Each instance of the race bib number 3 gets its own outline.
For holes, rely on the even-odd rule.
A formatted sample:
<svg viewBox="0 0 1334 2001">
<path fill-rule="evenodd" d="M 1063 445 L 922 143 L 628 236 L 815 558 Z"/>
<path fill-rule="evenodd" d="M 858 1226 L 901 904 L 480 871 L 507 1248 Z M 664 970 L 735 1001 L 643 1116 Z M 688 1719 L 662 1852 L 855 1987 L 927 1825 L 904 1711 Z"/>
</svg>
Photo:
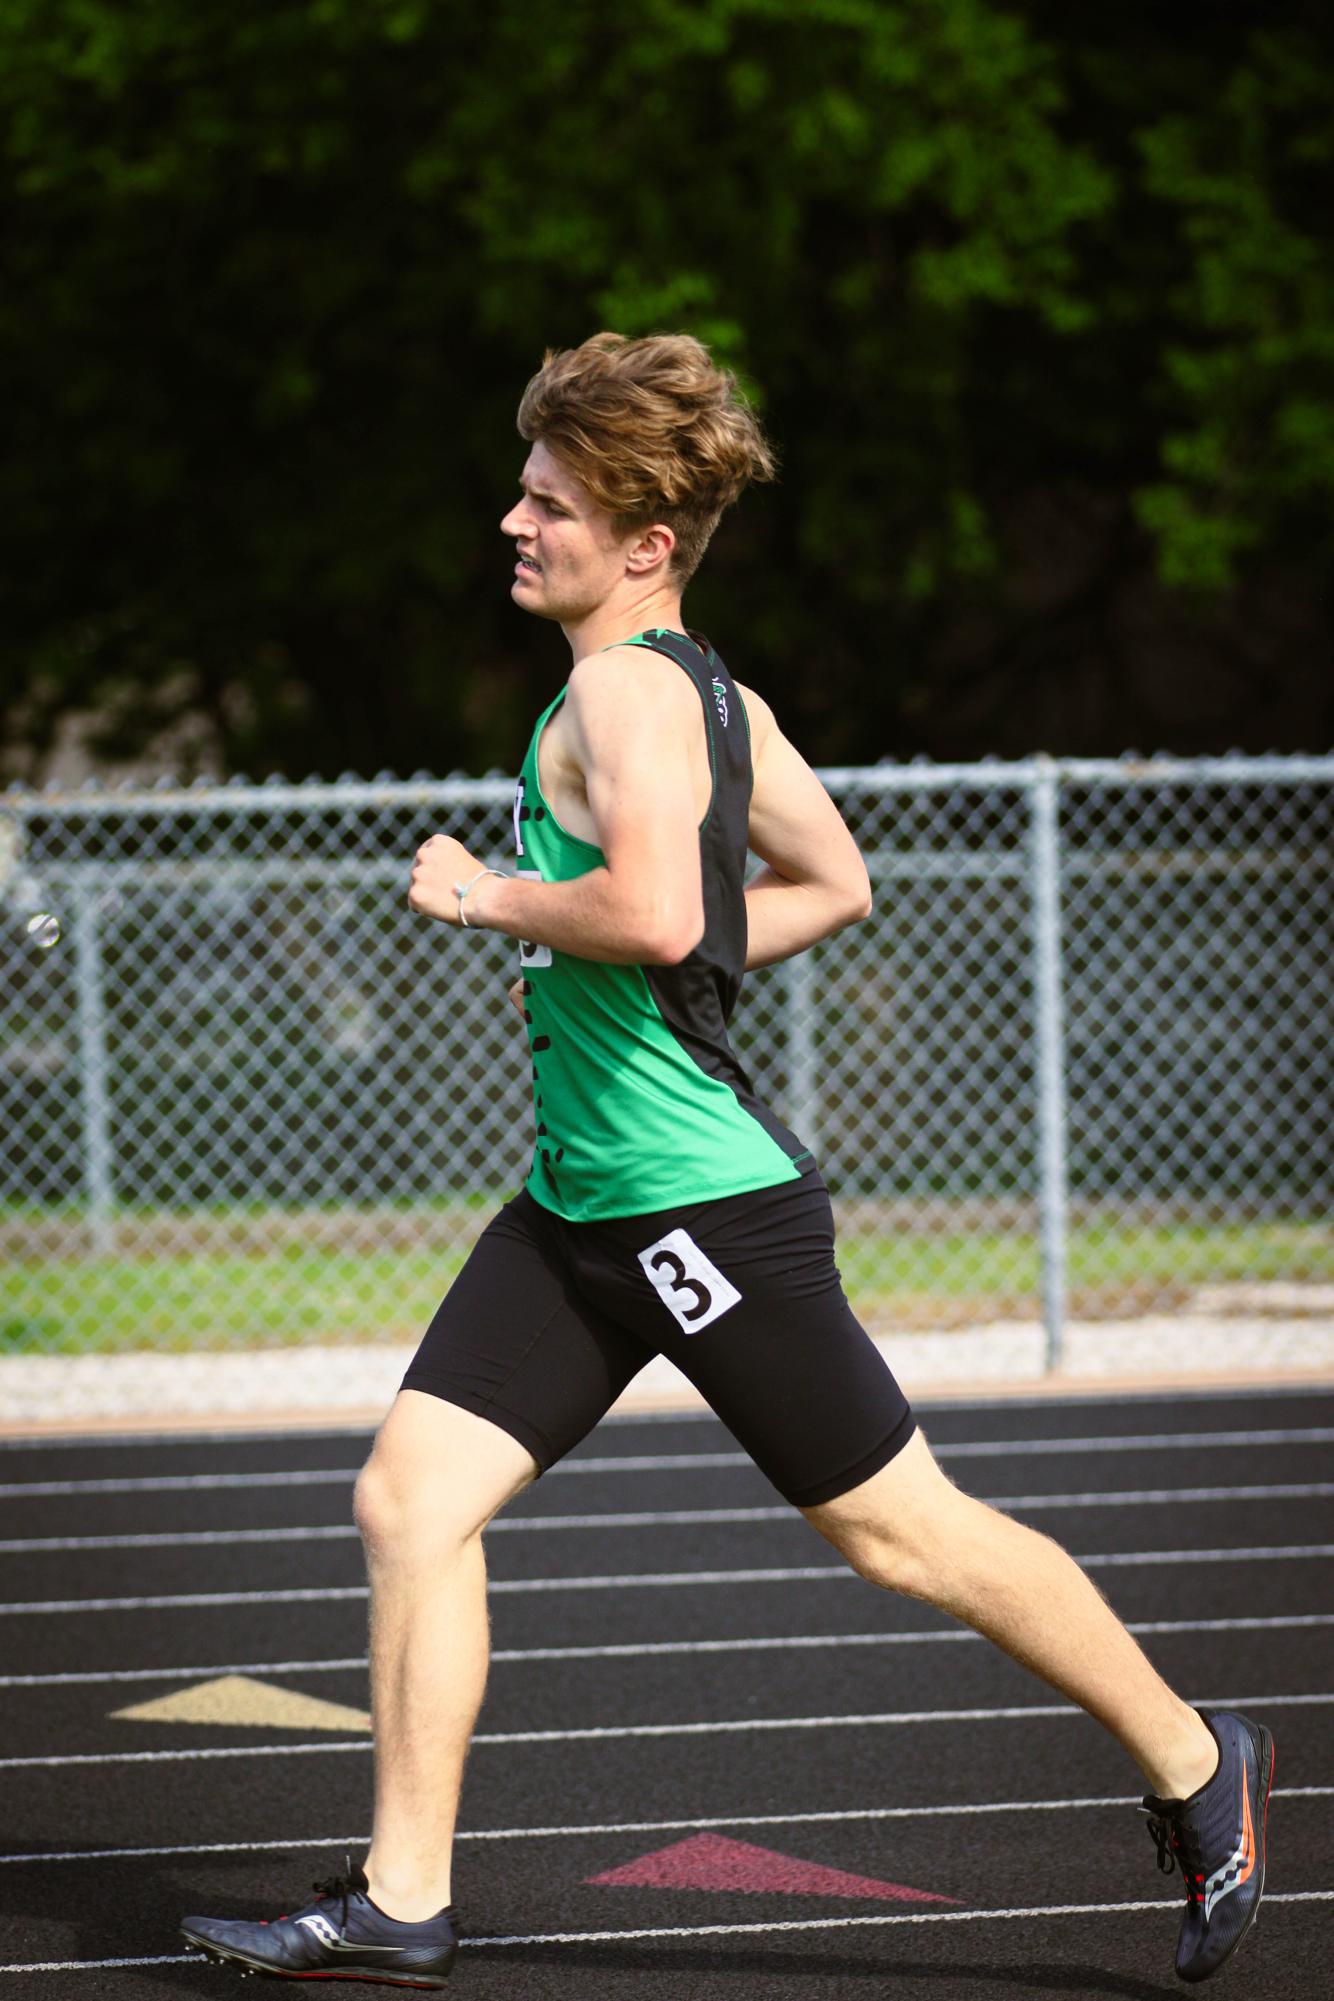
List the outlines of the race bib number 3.
<svg viewBox="0 0 1334 2001">
<path fill-rule="evenodd" d="M 646 1276 L 686 1335 L 701 1331 L 740 1301 L 742 1295 L 707 1257 L 684 1229 L 676 1229 L 637 1255 Z"/>
</svg>

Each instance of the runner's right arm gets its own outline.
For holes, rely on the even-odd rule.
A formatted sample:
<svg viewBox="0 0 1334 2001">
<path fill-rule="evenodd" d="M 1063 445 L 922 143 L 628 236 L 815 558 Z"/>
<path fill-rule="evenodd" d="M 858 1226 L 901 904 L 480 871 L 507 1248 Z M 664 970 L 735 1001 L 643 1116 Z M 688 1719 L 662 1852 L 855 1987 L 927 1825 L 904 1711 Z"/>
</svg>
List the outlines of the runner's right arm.
<svg viewBox="0 0 1334 2001">
<path fill-rule="evenodd" d="M 417 852 L 409 898 L 410 908 L 451 925 L 461 922 L 455 884 L 470 881 L 466 915 L 470 927 L 491 929 L 574 956 L 611 964 L 676 964 L 686 957 L 702 936 L 704 919 L 696 811 L 688 749 L 690 728 L 702 729 L 698 700 L 685 676 L 667 660 L 637 648 L 619 647 L 579 661 L 568 682 L 565 712 L 603 862 L 577 877 L 553 881 L 498 876 L 451 836 L 433 835 Z"/>
<path fill-rule="evenodd" d="M 826 936 L 869 915 L 873 902 L 865 863 L 834 802 L 810 766 L 783 735 L 766 703 L 749 689 L 740 689 L 750 723 L 754 780 L 747 837 L 750 849 L 765 865 L 745 889 L 748 922 L 747 971 L 790 958 Z"/>
</svg>

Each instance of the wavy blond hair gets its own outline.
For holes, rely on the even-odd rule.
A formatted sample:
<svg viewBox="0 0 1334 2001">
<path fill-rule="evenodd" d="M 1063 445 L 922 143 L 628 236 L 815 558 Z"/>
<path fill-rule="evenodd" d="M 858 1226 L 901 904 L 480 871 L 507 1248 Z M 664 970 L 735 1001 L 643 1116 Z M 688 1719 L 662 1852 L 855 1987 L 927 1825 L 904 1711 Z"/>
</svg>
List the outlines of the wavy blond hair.
<svg viewBox="0 0 1334 2001">
<path fill-rule="evenodd" d="M 723 512 L 751 481 L 773 479 L 777 464 L 758 421 L 731 373 L 715 365 L 705 345 L 689 335 L 656 335 L 633 339 L 602 331 L 571 350 L 550 350 L 524 392 L 518 414 L 518 432 L 527 442 L 543 441 L 622 534 L 662 521 L 677 537 L 671 565 L 682 584 L 694 573 Z"/>
</svg>

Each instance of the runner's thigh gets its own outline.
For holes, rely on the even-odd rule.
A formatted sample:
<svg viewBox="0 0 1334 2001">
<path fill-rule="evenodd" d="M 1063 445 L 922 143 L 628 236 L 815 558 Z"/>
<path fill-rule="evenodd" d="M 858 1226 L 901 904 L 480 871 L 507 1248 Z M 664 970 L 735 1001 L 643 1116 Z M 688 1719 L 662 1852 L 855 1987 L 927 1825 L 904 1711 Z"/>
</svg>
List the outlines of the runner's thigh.
<svg viewBox="0 0 1334 2001">
<path fill-rule="evenodd" d="M 904 1393 L 848 1305 L 835 1263 L 833 1213 L 823 1181 L 813 1172 L 794 1182 L 654 1215 L 578 1227 L 571 1256 L 580 1291 L 686 1374 L 782 1494 L 798 1506 L 813 1506 L 849 1491 L 888 1463 L 911 1437 L 916 1426 Z"/>
<path fill-rule="evenodd" d="M 503 1208 L 486 1228 L 426 1332 L 401 1386 L 442 1398 L 491 1421 L 523 1444 L 544 1471 L 569 1450 L 596 1424 L 648 1357 L 643 1345 L 573 1290 L 562 1247 L 569 1228 L 523 1192 Z"/>
</svg>

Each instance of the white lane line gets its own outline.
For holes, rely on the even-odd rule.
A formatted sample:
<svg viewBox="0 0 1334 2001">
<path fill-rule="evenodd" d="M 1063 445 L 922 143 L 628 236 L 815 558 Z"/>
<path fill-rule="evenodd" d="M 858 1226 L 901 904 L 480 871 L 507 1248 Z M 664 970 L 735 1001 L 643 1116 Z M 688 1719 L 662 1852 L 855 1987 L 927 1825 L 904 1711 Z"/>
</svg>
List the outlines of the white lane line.
<svg viewBox="0 0 1334 2001">
<path fill-rule="evenodd" d="M 1175 1913 L 1179 1907 L 1178 1899 L 1166 1898 L 1095 1904 L 1071 1904 L 1018 1908 L 939 1911 L 830 1917 L 679 1927 L 664 1927 L 461 1938 L 461 1949 L 495 1949 L 553 1944 L 612 1943 L 658 1939 L 695 1938 L 939 1923 L 966 1923 L 1147 1913 Z M 201 1954 L 197 1953 L 0 1965 L 0 1973 L 24 1974 L 112 1969 L 135 1966 L 204 1964 Z M 1271 1893 L 1265 1900 L 1266 1907 L 1334 1901 L 1334 1890 Z"/>
<path fill-rule="evenodd" d="M 1061 1703 L 778 1718 L 748 1718 L 698 1722 L 579 1727 L 554 1730 L 476 1733 L 471 1740 L 472 1747 L 489 1747 L 767 1733 L 784 1731 L 915 1726 L 942 1723 L 1044 1720 L 1082 1716 L 1084 1712 L 1074 1705 Z M 310 1755 L 334 1755 L 372 1750 L 370 1736 L 346 1741 L 13 1757 L 0 1758 L 0 1769 L 39 1769 Z M 1190 1698 L 1200 1705 L 1233 1709 L 1322 1706 L 1334 1703 L 1334 1693 Z"/>
<path fill-rule="evenodd" d="M 1243 1486 L 1201 1486 L 1089 1493 L 1085 1491 L 1053 1494 L 986 1497 L 987 1504 L 1002 1510 L 1028 1512 L 1055 1509 L 1183 1504 L 1295 1498 L 1328 1498 L 1334 1495 L 1334 1482 L 1310 1482 L 1306 1483 L 1277 1483 Z"/>
<path fill-rule="evenodd" d="M 197 1953 L 112 1958 L 99 1960 L 81 1960 L 0 1964 L 0 1973 L 27 1974 L 57 1972 L 61 1973 L 149 1966 L 198 1964 L 202 1963 Z"/>
<path fill-rule="evenodd" d="M 79 1496 L 247 1489 L 252 1488 L 294 1488 L 341 1484 L 351 1485 L 356 1477 L 356 1469 L 319 1469 L 247 1473 L 211 1474 L 61 1481 L 8 1482 L 0 1486 L 0 1498 L 10 1499 L 75 1497 Z"/>
<path fill-rule="evenodd" d="M 966 1412 L 998 1417 L 1018 1411 L 1085 1410 L 1113 1409 L 1120 1415 L 1127 1409 L 1176 1404 L 1198 1408 L 1261 1407 L 1328 1396 L 1328 1382 L 1318 1380 L 1307 1383 L 1282 1382 L 1200 1392 L 1189 1388 L 1134 1389 L 1100 1394 L 1095 1387 L 1058 1394 L 1038 1389 L 1033 1395 L 997 1395 L 923 1400 L 919 1407 L 923 1414 L 955 1415 Z M 379 1421 L 352 1421 L 287 1427 L 237 1424 L 231 1428 L 161 1430 L 146 1428 L 118 1433 L 68 1432 L 58 1435 L 0 1434 L 0 1453 L 134 1448 L 140 1451 L 174 1445 L 283 1443 L 326 1438 L 373 1438 Z M 612 1433 L 643 1426 L 691 1426 L 718 1422 L 710 1409 L 693 1408 L 679 1411 L 615 1411 L 603 1421 Z"/>
<path fill-rule="evenodd" d="M 940 1459 L 1157 1451 L 1181 1448 L 1241 1448 L 1334 1442 L 1334 1426 L 1262 1430 L 964 1442 L 932 1445 Z M 226 1490 L 352 1484 L 358 1467 L 152 1476 L 64 1481 L 23 1481 L 0 1484 L 0 1498 L 47 1498 L 84 1495 Z M 753 1468 L 754 1462 L 742 1451 L 720 1451 L 653 1455 L 620 1455 L 565 1459 L 544 1476 L 692 1470 L 723 1467 Z"/>
<path fill-rule="evenodd" d="M 968 1629 L 947 1628 L 891 1632 L 776 1636 L 492 1650 L 491 1665 L 570 1660 L 629 1659 L 660 1656 L 980 1642 L 982 1636 Z M 365 1670 L 369 1664 L 367 1655 L 331 1659 L 275 1661 L 0 1676 L 0 1688 L 156 1682 L 236 1675 L 306 1674 Z M 1127 1630 L 1138 1636 L 1318 1628 L 1334 1625 L 1334 1613 L 1166 1621 L 1126 1622 Z"/>
<path fill-rule="evenodd" d="M 684 1818 L 456 1831 L 455 1842 L 590 1838 L 633 1833 L 663 1833 L 712 1828 L 771 1827 L 926 1818 L 963 1817 L 1137 1807 L 1138 1795 L 1021 1801 L 942 1804 Z M 104 1849 L 88 1851 L 0 1854 L 0 1866 L 172 1857 L 208 1854 L 290 1852 L 325 1849 L 348 1851 L 370 1844 L 370 1833 L 330 1837 Z M 1274 1788 L 1272 1799 L 1323 1798 L 1334 1796 L 1334 1786 Z"/>
<path fill-rule="evenodd" d="M 0 1540 L 0 1554 L 38 1553 L 354 1540 L 360 1536 L 356 1526 L 349 1524 L 322 1525 Z M 1098 1507 L 1152 1506 L 1334 1497 L 1334 1482 L 1247 1486 L 1176 1488 L 1118 1492 L 978 1497 L 987 1504 L 1011 1513 Z M 488 1536 L 503 1532 L 572 1531 L 794 1522 L 801 1518 L 792 1506 L 717 1508 L 572 1515 L 503 1517 L 489 1523 Z"/>
<path fill-rule="evenodd" d="M 1334 1555 L 1334 1544 L 1250 1548 L 1100 1553 L 1079 1555 L 1074 1559 L 1084 1568 L 1164 1565 L 1263 1560 L 1296 1560 L 1303 1557 L 1317 1558 Z"/>
<path fill-rule="evenodd" d="M 816 1566 L 597 1575 L 490 1581 L 489 1595 L 721 1585 L 855 1579 L 857 1574 L 844 1564 L 824 1564 Z M 0 1615 L 37 1615 L 147 1609 L 187 1609 L 224 1606 L 366 1600 L 367 1586 L 305 1587 L 255 1591 L 174 1594 L 0 1603 Z M 1334 1543 L 1307 1545 L 1076 1554 L 1074 1560 L 1085 1568 L 1184 1565 L 1192 1567 L 1213 1563 L 1317 1560 L 1334 1556 Z"/>
<path fill-rule="evenodd" d="M 9 1498 L 164 1492 L 200 1490 L 352 1484 L 360 1468 L 346 1468 L 182 1475 L 144 1476 L 136 1478 L 38 1482 L 17 1482 L 0 1485 L 0 1497 Z M 744 1452 L 726 1451 L 656 1455 L 620 1455 L 560 1460 L 546 1475 L 692 1470 L 728 1466 L 754 1467 L 754 1462 Z"/>
<path fill-rule="evenodd" d="M 612 1943 L 623 1940 L 739 1935 L 939 1923 L 962 1923 L 1153 1912 L 1177 1912 L 1180 1902 L 1173 1897 L 1112 1903 L 1088 1903 L 1000 1909 L 982 1909 L 863 1915 L 680 1927 L 661 1927 L 595 1932 L 477 1937 L 460 1941 L 464 1945 L 493 1948 L 547 1944 Z M 1270 1905 L 1334 1900 L 1334 1890 L 1275 1893 L 1265 1900 Z"/>
<path fill-rule="evenodd" d="M 298 1660 L 256 1663 L 233 1663 L 179 1667 L 67 1672 L 43 1675 L 0 1675 L 0 1687 L 38 1687 L 189 1680 L 235 1675 L 305 1674 L 362 1670 L 369 1666 L 369 1656 L 362 1656 L 311 1661 Z"/>
<path fill-rule="evenodd" d="M 0 1604 L 0 1615 L 56 1614 L 144 1609 L 194 1608 L 246 1604 L 330 1602 L 365 1600 L 368 1596 L 367 1586 L 349 1587 L 296 1588 L 265 1592 L 226 1592 L 44 1601 L 29 1601 Z"/>
<path fill-rule="evenodd" d="M 174 1548 L 352 1540 L 358 1533 L 353 1523 L 240 1530 L 218 1530 L 171 1533 L 148 1533 L 113 1536 L 13 1539 L 0 1541 L 0 1554 L 39 1553 L 104 1549 Z M 491 1523 L 491 1531 L 503 1524 Z"/>
<path fill-rule="evenodd" d="M 818 1931 L 867 1926 L 961 1923 L 1152 1912 L 1177 1912 L 1180 1900 L 1170 1897 L 1112 1903 L 1086 1903 L 1017 1908 L 877 1914 L 683 1927 L 662 1927 L 596 1932 L 477 1937 L 460 1941 L 464 1945 L 493 1948 L 543 1944 L 610 1943 L 625 1940 L 757 1934 L 775 1932 Z M 1334 1900 L 1334 1889 L 1272 1894 L 1265 1902 L 1272 1905 Z"/>
<path fill-rule="evenodd" d="M 52 1449 L 100 1452 L 103 1448 L 148 1450 L 204 1444 L 281 1444 L 347 1438 L 372 1441 L 382 1419 L 269 1426 L 239 1421 L 230 1428 L 194 1429 L 156 1429 L 151 1424 L 117 1433 L 77 1429 L 54 1435 L 26 1432 L 0 1434 L 0 1451 L 44 1453 Z M 1211 1405 L 1293 1398 L 1294 1390 L 1290 1384 L 1265 1385 L 1243 1391 L 1219 1390 L 1203 1394 L 1187 1390 L 1159 1396 L 1131 1391 L 1111 1397 L 1095 1395 L 1077 1400 L 1094 1409 L 1111 1402 L 1118 1406 L 1167 1401 Z M 694 1407 L 678 1411 L 614 1411 L 602 1421 L 613 1433 L 642 1426 L 697 1425 L 719 1422 L 711 1409 Z M 1038 1398 L 1006 1399 L 1003 1408 L 1061 1407 L 1071 1401 L 1068 1397 L 1043 1395 Z M 994 1410 L 1002 1407 L 992 1399 L 950 1401 L 949 1410 Z M 1315 1382 L 1296 1391 L 1303 1396 L 1321 1394 L 1328 1386 Z"/>
<path fill-rule="evenodd" d="M 1295 1428 L 1141 1434 L 1118 1434 L 1080 1438 L 1043 1438 L 1014 1441 L 996 1440 L 951 1443 L 932 1443 L 937 1457 L 997 1457 L 1129 1452 L 1171 1450 L 1182 1448 L 1249 1448 L 1285 1444 L 1334 1442 L 1334 1427 Z"/>
<path fill-rule="evenodd" d="M 176 1446 L 260 1444 L 287 1444 L 332 1438 L 373 1438 L 376 1426 L 369 1422 L 328 1425 L 248 1428 L 239 1423 L 235 1429 L 159 1430 L 147 1425 L 144 1429 L 113 1433 L 79 1429 L 76 1418 L 74 1429 L 56 1435 L 22 1432 L 0 1436 L 0 1455 L 7 1452 L 44 1454 L 52 1450 L 94 1452 L 135 1449 L 141 1452 Z"/>
<path fill-rule="evenodd" d="M 352 1485 L 360 1468 L 348 1467 L 329 1469 L 302 1469 L 259 1472 L 148 1476 L 134 1478 L 6 1483 L 0 1486 L 0 1498 L 51 1497 L 268 1488 L 296 1488 L 327 1485 Z M 754 1462 L 744 1453 L 733 1451 L 661 1455 L 632 1455 L 560 1461 L 544 1478 L 554 1474 L 694 1470 L 724 1466 L 754 1467 Z"/>
<path fill-rule="evenodd" d="M 497 1650 L 491 1656 L 493 1663 L 535 1661 L 636 1658 L 659 1655 L 681 1655 L 855 1647 L 965 1643 L 983 1643 L 983 1636 L 968 1629 L 948 1628 L 891 1632 L 605 1644 L 601 1645 Z M 1136 1635 L 1161 1635 L 1334 1626 L 1334 1613 L 1313 1614 L 1197 1620 L 1126 1622 L 1126 1629 Z M 212 1673 L 264 1671 L 260 1669 L 214 1669 Z M 146 1671 L 135 1671 L 133 1675 L 149 1678 Z"/>
</svg>

